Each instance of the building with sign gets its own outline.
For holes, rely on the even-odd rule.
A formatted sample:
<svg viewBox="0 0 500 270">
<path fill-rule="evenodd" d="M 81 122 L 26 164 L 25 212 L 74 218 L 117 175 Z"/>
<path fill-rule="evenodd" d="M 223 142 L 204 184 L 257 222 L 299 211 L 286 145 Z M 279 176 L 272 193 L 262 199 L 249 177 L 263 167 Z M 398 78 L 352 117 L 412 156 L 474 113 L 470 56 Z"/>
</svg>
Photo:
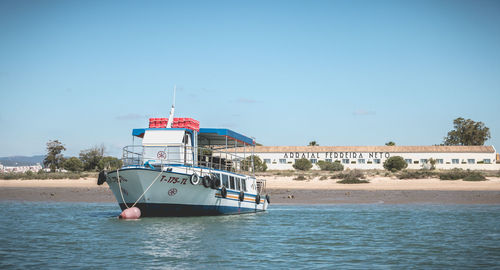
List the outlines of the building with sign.
<svg viewBox="0 0 500 270">
<path fill-rule="evenodd" d="M 343 164 L 344 168 L 355 169 L 383 169 L 383 164 L 386 159 L 393 156 L 400 156 L 404 158 L 408 164 L 408 169 L 415 169 L 430 168 L 429 160 L 433 158 L 436 162 L 434 166 L 438 169 L 451 169 L 456 168 L 480 170 L 500 170 L 500 164 L 497 164 L 497 154 L 494 146 L 257 146 L 255 149 L 255 155 L 259 156 L 267 165 L 269 170 L 292 170 L 296 159 L 307 158 L 314 164 L 321 160 L 333 162 L 337 161 Z M 313 169 L 319 169 L 318 166 L 313 166 Z"/>
</svg>

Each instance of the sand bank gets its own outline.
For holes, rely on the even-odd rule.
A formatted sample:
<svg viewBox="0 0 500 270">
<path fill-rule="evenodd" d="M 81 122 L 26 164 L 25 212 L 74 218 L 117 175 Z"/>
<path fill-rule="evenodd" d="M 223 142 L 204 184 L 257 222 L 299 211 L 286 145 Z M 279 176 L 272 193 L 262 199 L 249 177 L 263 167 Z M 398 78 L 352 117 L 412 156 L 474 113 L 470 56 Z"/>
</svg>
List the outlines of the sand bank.
<svg viewBox="0 0 500 270">
<path fill-rule="evenodd" d="M 380 177 L 371 179 L 369 184 L 339 184 L 334 180 L 322 180 L 316 179 L 301 181 L 294 180 L 290 177 L 267 177 L 267 187 L 272 203 L 289 204 L 333 204 L 356 203 L 388 203 L 393 204 L 416 203 L 446 203 L 469 204 L 500 204 L 500 178 L 489 178 L 489 181 L 480 182 L 450 181 L 442 181 L 438 179 L 424 179 L 402 180 Z M 67 202 L 117 202 L 106 184 L 97 187 L 95 177 L 77 180 L 64 179 L 60 180 L 0 180 L 0 201 L 44 201 Z"/>
</svg>

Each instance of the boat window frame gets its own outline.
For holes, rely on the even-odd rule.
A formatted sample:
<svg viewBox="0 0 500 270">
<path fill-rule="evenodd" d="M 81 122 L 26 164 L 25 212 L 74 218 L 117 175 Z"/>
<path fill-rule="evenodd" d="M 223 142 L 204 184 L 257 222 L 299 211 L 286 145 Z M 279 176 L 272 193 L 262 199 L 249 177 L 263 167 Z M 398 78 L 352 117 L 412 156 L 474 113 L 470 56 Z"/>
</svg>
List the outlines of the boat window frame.
<svg viewBox="0 0 500 270">
<path fill-rule="evenodd" d="M 235 177 L 233 176 L 229 176 L 229 179 L 230 189 L 235 190 Z"/>
<path fill-rule="evenodd" d="M 241 186 L 243 191 L 246 192 L 247 192 L 246 181 L 245 177 L 244 179 L 243 177 L 241 180 Z"/>
<path fill-rule="evenodd" d="M 226 174 L 221 174 L 222 176 L 222 185 L 227 188 L 229 188 L 229 176 Z"/>
<path fill-rule="evenodd" d="M 235 177 L 236 183 L 236 184 L 235 190 L 239 190 L 237 191 L 241 190 L 241 178 L 237 177 Z"/>
</svg>

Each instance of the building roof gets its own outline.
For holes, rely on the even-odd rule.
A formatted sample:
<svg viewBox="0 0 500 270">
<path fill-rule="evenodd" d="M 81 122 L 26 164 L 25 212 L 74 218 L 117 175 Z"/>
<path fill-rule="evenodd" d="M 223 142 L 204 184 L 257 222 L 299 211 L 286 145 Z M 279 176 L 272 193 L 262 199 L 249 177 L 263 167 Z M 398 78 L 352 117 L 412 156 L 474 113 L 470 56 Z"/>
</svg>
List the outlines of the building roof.
<svg viewBox="0 0 500 270">
<path fill-rule="evenodd" d="M 255 146 L 255 153 L 274 153 L 297 152 L 364 152 L 379 152 L 402 153 L 495 153 L 495 150 L 493 146 Z"/>
</svg>

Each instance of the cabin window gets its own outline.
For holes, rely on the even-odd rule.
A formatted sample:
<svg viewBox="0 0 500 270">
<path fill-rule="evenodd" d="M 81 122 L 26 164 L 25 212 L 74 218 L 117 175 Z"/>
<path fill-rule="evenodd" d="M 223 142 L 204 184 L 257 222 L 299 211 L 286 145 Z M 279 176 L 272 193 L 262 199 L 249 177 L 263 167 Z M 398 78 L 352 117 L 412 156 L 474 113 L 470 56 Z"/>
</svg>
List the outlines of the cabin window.
<svg viewBox="0 0 500 270">
<path fill-rule="evenodd" d="M 219 179 L 219 183 L 221 183 L 221 175 L 218 173 L 217 173 L 212 174 L 216 177 L 215 178 Z"/>
<path fill-rule="evenodd" d="M 224 187 L 229 188 L 229 186 L 228 175 L 223 174 L 222 177 L 222 183 Z"/>
<path fill-rule="evenodd" d="M 459 164 L 459 159 L 452 159 L 452 164 Z"/>
<path fill-rule="evenodd" d="M 241 179 L 242 190 L 246 192 L 247 191 L 246 184 L 246 179 Z"/>
<path fill-rule="evenodd" d="M 234 179 L 236 180 L 236 188 L 234 189 L 239 190 L 240 190 L 240 179 L 238 178 Z"/>
<path fill-rule="evenodd" d="M 491 160 L 489 159 L 485 159 L 482 161 L 486 164 L 491 164 Z"/>
<path fill-rule="evenodd" d="M 235 180 L 233 176 L 230 176 L 230 189 L 233 189 L 234 191 L 235 187 Z"/>
</svg>

